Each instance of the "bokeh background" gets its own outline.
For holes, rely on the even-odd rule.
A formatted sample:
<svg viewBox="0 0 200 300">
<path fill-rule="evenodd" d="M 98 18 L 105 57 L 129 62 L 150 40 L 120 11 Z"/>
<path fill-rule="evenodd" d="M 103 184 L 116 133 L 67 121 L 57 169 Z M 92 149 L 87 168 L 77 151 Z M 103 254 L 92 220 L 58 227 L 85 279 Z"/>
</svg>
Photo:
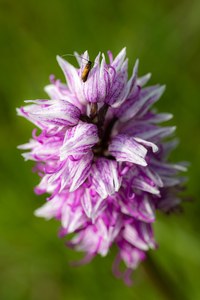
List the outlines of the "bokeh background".
<svg viewBox="0 0 200 300">
<path fill-rule="evenodd" d="M 159 0 L 139 1 L 119 0 L 76 0 L 72 1 L 64 0 L 28 0 L 0 0 L 0 121 L 1 125 L 0 154 L 0 185 L 0 300 L 47 300 L 136 299 L 166 299 L 152 283 L 142 264 L 134 274 L 134 284 L 131 288 L 126 286 L 112 275 L 111 266 L 115 250 L 105 258 L 98 257 L 88 265 L 77 268 L 71 267 L 68 262 L 80 256 L 67 249 L 64 245 L 64 241 L 57 238 L 58 223 L 54 221 L 47 222 L 33 217 L 33 211 L 44 202 L 44 197 L 34 196 L 33 188 L 38 182 L 37 176 L 31 173 L 32 162 L 24 163 L 16 146 L 29 140 L 33 126 L 24 119 L 16 117 L 15 108 L 21 106 L 24 99 L 33 99 L 46 97 L 43 91 L 43 86 L 49 83 L 49 74 L 53 74 L 64 79 L 55 59 L 56 54 L 72 53 L 76 50 L 81 53 L 88 48 L 92 60 L 99 51 L 111 50 L 116 54 L 126 45 L 129 58 L 129 66 L 132 67 L 136 58 L 140 58 L 140 76 L 150 71 L 154 74 L 150 83 L 166 83 L 167 89 L 157 106 L 160 110 L 173 113 L 175 117 L 171 123 L 177 125 L 177 134 L 182 142 L 173 155 L 174 160 L 186 160 L 192 162 L 188 172 L 189 180 L 185 196 L 192 196 L 192 201 L 184 203 L 184 212 L 178 215 L 168 216 L 158 215 L 155 227 L 155 234 L 160 247 L 152 256 L 157 265 L 171 278 L 177 288 L 181 290 L 186 299 L 200 300 L 200 198 L 199 178 L 200 162 L 200 12 L 200 0 Z M 75 58 L 69 57 L 70 61 L 75 63 Z"/>
</svg>

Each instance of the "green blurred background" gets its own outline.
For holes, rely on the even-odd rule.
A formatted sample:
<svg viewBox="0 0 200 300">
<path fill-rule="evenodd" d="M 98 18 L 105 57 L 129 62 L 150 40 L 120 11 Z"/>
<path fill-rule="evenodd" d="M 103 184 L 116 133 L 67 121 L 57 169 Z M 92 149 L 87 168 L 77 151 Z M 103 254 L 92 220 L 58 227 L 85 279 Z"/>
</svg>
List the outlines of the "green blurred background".
<svg viewBox="0 0 200 300">
<path fill-rule="evenodd" d="M 160 110 L 173 113 L 175 117 L 171 123 L 177 125 L 177 134 L 182 141 L 173 156 L 173 160 L 187 160 L 192 163 L 188 173 L 189 179 L 186 196 L 192 196 L 194 201 L 184 204 L 184 214 L 169 216 L 157 215 L 158 219 L 155 225 L 155 232 L 160 248 L 152 254 L 153 259 L 171 278 L 187 299 L 200 299 L 200 204 L 199 197 L 200 141 L 199 137 L 200 123 L 199 87 L 200 73 L 200 1 L 144 0 L 137 1 L 121 0 L 102 1 L 82 0 L 75 1 L 19 0 L 0 0 L 0 94 L 1 100 L 0 131 L 1 135 L 0 176 L 1 189 L 0 230 L 0 300 L 47 300 L 136 299 L 165 299 L 150 280 L 142 265 L 134 274 L 134 287 L 127 287 L 112 275 L 111 266 L 114 255 L 114 250 L 105 258 L 97 257 L 91 264 L 77 268 L 71 267 L 68 262 L 80 256 L 65 248 L 64 241 L 57 238 L 57 231 L 59 224 L 55 221 L 46 221 L 33 217 L 33 211 L 44 202 L 44 197 L 34 196 L 33 188 L 38 182 L 37 176 L 31 173 L 32 162 L 24 163 L 16 146 L 26 142 L 29 138 L 33 127 L 26 120 L 16 117 L 15 108 L 23 104 L 24 99 L 44 98 L 43 86 L 49 83 L 49 73 L 64 78 L 54 58 L 58 54 L 72 53 L 76 50 L 81 53 L 88 48 L 92 60 L 99 51 L 111 50 L 116 54 L 126 45 L 131 69 L 136 58 L 140 58 L 140 76 L 150 71 L 153 75 L 151 83 L 166 83 L 168 89 L 157 106 Z M 75 59 L 70 57 L 70 61 L 75 63 Z"/>
</svg>

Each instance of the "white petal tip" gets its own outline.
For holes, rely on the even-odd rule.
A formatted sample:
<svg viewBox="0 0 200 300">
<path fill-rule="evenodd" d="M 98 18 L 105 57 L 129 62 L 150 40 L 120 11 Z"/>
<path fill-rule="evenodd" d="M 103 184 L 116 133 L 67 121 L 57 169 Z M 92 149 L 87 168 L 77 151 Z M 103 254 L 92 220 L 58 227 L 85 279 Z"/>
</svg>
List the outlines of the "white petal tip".
<svg viewBox="0 0 200 300">
<path fill-rule="evenodd" d="M 122 53 L 126 53 L 126 47 L 127 46 L 123 47 L 121 51 Z"/>
<path fill-rule="evenodd" d="M 176 126 L 172 126 L 170 132 L 172 133 L 176 131 L 177 127 Z"/>
<path fill-rule="evenodd" d="M 33 216 L 40 217 L 44 217 L 42 212 L 40 208 L 38 209 L 36 209 L 33 214 L 35 215 Z"/>
<path fill-rule="evenodd" d="M 146 76 L 147 79 L 150 79 L 152 75 L 152 73 L 147 73 Z"/>
<path fill-rule="evenodd" d="M 60 57 L 62 56 L 57 55 L 56 54 L 56 59 L 57 61 L 63 58 Z"/>
<path fill-rule="evenodd" d="M 65 63 L 67 63 L 67 61 L 60 56 L 58 55 L 57 54 L 56 59 L 57 61 L 60 66 L 64 64 Z"/>
<path fill-rule="evenodd" d="M 164 85 L 160 86 L 157 90 L 157 94 L 159 99 L 161 96 L 162 96 L 165 91 L 166 87 L 166 85 Z"/>
<path fill-rule="evenodd" d="M 166 87 L 166 85 L 162 85 L 160 88 L 160 91 L 163 92 L 165 91 Z"/>
<path fill-rule="evenodd" d="M 135 69 L 138 69 L 139 65 L 139 58 L 137 58 L 134 66 Z"/>
<path fill-rule="evenodd" d="M 167 113 L 165 116 L 164 122 L 165 121 L 167 121 L 172 119 L 173 118 L 173 114 Z"/>
<path fill-rule="evenodd" d="M 16 108 L 16 112 L 18 116 L 23 116 L 22 109 L 23 108 Z"/>
<path fill-rule="evenodd" d="M 77 187 L 73 185 L 72 185 L 69 190 L 69 192 L 73 192 L 79 187 Z"/>
<path fill-rule="evenodd" d="M 138 165 L 146 167 L 148 165 L 146 161 L 143 159 L 142 159 L 137 163 L 134 161 L 133 163 Z"/>
</svg>

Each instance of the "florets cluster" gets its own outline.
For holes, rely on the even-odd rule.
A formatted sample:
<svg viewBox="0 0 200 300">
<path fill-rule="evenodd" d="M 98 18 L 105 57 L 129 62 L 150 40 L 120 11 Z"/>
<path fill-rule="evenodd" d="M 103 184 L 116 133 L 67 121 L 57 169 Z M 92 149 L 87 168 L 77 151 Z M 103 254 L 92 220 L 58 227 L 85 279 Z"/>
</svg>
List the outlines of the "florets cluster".
<svg viewBox="0 0 200 300">
<path fill-rule="evenodd" d="M 126 51 L 124 48 L 114 59 L 111 52 L 108 52 L 108 64 L 103 53 L 97 56 L 92 66 L 87 64 L 89 57 L 87 51 L 81 56 L 75 54 L 80 67 L 76 68 L 61 57 L 57 57 L 58 62 L 64 73 L 67 83 L 63 83 L 51 76 L 51 84 L 44 88 L 52 100 L 30 100 L 28 105 L 18 109 L 18 114 L 26 118 L 39 128 L 39 134 L 34 130 L 30 142 L 18 148 L 29 151 L 22 154 L 26 160 L 34 160 L 36 164 L 35 169 L 41 178 L 39 185 L 34 189 L 37 194 L 48 193 L 47 203 L 35 211 L 35 215 L 46 219 L 55 218 L 61 221 L 60 236 L 75 233 L 68 245 L 73 248 L 86 253 L 85 261 L 89 261 L 97 254 L 105 256 L 113 244 L 117 245 L 118 253 L 113 268 L 116 276 L 121 277 L 128 283 L 130 274 L 146 256 L 146 252 L 151 248 L 156 248 L 152 226 L 155 221 L 155 210 L 161 210 L 167 213 L 179 204 L 180 200 L 176 195 L 184 179 L 179 176 L 179 172 L 187 170 L 183 164 L 172 164 L 167 161 L 169 152 L 176 146 L 176 141 L 167 139 L 173 134 L 175 127 L 161 127 L 157 124 L 171 119 L 172 115 L 164 113 L 159 114 L 151 108 L 164 92 L 165 87 L 158 85 L 144 87 L 150 78 L 150 74 L 138 78 L 138 60 L 136 62 L 131 76 L 128 80 L 128 60 L 126 56 Z M 128 268 L 122 274 L 119 270 L 119 265 L 122 260 Z"/>
</svg>

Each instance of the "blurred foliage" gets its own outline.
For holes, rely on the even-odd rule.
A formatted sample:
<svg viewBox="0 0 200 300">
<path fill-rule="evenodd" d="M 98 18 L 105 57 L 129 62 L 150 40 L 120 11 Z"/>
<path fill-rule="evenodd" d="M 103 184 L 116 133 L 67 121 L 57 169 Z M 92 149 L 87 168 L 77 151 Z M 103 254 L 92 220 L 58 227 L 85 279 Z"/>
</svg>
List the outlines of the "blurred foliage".
<svg viewBox="0 0 200 300">
<path fill-rule="evenodd" d="M 192 163 L 188 173 L 189 179 L 186 196 L 191 196 L 194 201 L 184 204 L 184 214 L 169 216 L 159 215 L 155 227 L 156 238 L 160 246 L 158 250 L 152 253 L 152 257 L 171 277 L 184 294 L 186 299 L 200 299 L 199 284 L 200 254 L 199 222 L 200 208 L 199 194 L 200 146 L 199 132 L 200 128 L 199 84 L 200 72 L 200 1 L 144 0 L 137 1 L 123 0 L 94 1 L 90 0 L 59 0 L 55 1 L 21 0 L 0 0 L 0 64 L 1 68 L 0 91 L 1 101 L 0 126 L 1 140 L 0 147 L 1 151 L 0 162 L 1 201 L 0 220 L 0 300 L 47 300 L 133 299 L 164 299 L 157 289 L 150 281 L 142 265 L 134 274 L 134 287 L 127 287 L 120 281 L 114 278 L 111 271 L 111 265 L 115 250 L 105 258 L 97 257 L 91 264 L 78 268 L 71 267 L 68 262 L 80 256 L 65 248 L 64 241 L 56 238 L 59 224 L 55 221 L 46 221 L 33 217 L 33 210 L 40 206 L 46 199 L 34 195 L 32 187 L 38 183 L 37 176 L 31 173 L 32 162 L 24 163 L 16 146 L 25 142 L 29 139 L 33 127 L 25 120 L 16 117 L 15 107 L 23 105 L 23 99 L 33 99 L 46 97 L 42 87 L 48 83 L 49 74 L 53 73 L 57 76 L 63 78 L 55 59 L 56 54 L 73 53 L 74 49 L 81 53 L 87 48 L 92 58 L 100 51 L 112 50 L 116 55 L 122 47 L 127 46 L 129 65 L 133 66 L 135 59 L 140 57 L 140 75 L 150 71 L 154 74 L 151 83 L 166 83 L 168 89 L 157 106 L 160 110 L 173 113 L 175 117 L 172 123 L 177 125 L 177 134 L 182 142 L 173 156 L 173 160 L 187 160 Z M 75 63 L 74 58 L 69 59 Z"/>
</svg>

